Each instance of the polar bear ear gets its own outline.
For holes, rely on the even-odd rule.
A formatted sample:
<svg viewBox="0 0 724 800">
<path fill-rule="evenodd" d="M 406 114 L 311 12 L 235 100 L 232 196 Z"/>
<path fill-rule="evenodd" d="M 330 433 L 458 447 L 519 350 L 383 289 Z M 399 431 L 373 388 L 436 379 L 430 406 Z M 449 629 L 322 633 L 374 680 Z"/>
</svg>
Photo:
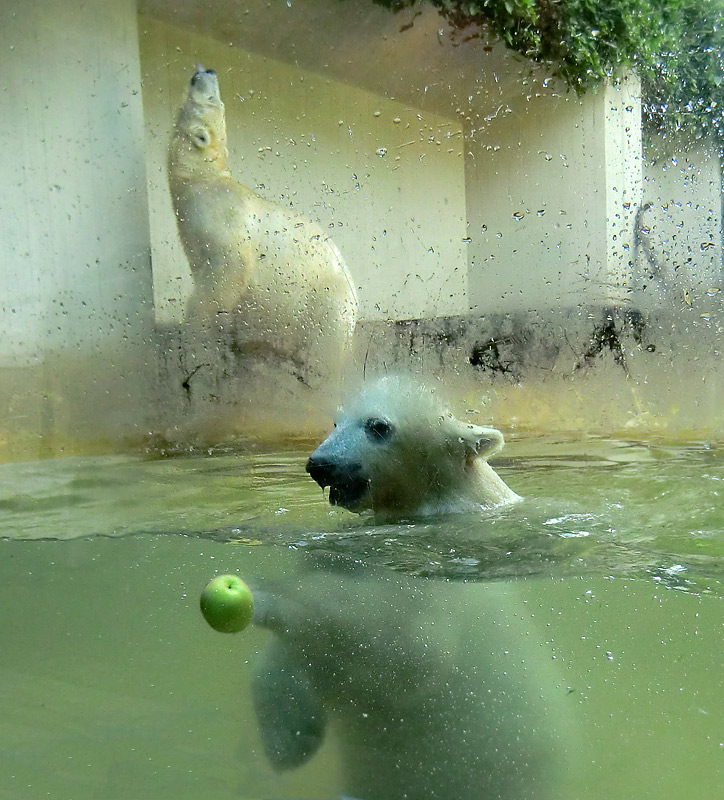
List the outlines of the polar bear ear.
<svg viewBox="0 0 724 800">
<path fill-rule="evenodd" d="M 476 458 L 480 457 L 487 459 L 503 449 L 504 443 L 503 434 L 497 429 L 475 425 L 452 420 L 457 427 L 457 435 L 465 447 L 467 461 L 471 462 Z"/>
<path fill-rule="evenodd" d="M 189 135 L 196 148 L 203 149 L 209 146 L 211 138 L 209 129 L 205 126 L 201 124 L 195 124 L 189 130 Z"/>
</svg>

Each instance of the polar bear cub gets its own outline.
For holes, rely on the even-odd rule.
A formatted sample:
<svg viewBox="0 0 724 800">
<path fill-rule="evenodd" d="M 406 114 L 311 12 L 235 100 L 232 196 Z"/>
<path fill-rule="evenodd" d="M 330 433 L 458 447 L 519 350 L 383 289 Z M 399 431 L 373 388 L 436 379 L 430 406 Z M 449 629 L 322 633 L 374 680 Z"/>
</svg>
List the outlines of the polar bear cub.
<svg viewBox="0 0 724 800">
<path fill-rule="evenodd" d="M 376 514 L 413 516 L 475 510 L 520 500 L 486 461 L 504 447 L 503 434 L 495 429 L 475 425 L 457 420 L 433 391 L 401 377 L 385 377 L 366 387 L 338 417 L 334 429 L 308 459 L 306 470 L 322 488 L 330 486 L 329 502 L 355 512 L 370 510 Z"/>
<path fill-rule="evenodd" d="M 180 235 L 196 287 L 187 304 L 186 318 L 204 328 L 234 332 L 234 352 L 285 362 L 305 382 L 311 372 L 323 377 L 340 371 L 346 359 L 357 316 L 357 298 L 352 279 L 337 247 L 320 226 L 286 207 L 263 198 L 232 177 L 227 165 L 226 117 L 216 73 L 199 65 L 189 81 L 186 99 L 180 109 L 169 147 L 168 164 L 169 185 Z"/>
</svg>

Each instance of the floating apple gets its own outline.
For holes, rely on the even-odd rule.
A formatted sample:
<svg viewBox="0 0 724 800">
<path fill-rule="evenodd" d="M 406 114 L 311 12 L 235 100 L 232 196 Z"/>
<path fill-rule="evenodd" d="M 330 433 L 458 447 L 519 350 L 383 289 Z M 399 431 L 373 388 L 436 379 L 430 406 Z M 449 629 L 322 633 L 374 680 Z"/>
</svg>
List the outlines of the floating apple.
<svg viewBox="0 0 724 800">
<path fill-rule="evenodd" d="M 254 604 L 252 593 L 248 585 L 239 576 L 227 574 L 215 577 L 209 582 L 202 592 L 200 600 L 201 611 L 208 624 L 217 631 L 225 633 L 232 633 L 241 631 L 251 622 Z"/>
</svg>

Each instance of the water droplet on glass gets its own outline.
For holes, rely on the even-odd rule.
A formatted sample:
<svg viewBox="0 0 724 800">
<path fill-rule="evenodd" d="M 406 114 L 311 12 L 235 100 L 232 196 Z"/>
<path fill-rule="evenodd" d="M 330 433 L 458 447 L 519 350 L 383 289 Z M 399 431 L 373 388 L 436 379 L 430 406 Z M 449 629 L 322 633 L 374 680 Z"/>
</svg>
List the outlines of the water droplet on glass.
<svg viewBox="0 0 724 800">
<path fill-rule="evenodd" d="M 524 217 L 524 213 L 518 211 L 513 213 L 513 218 L 517 221 L 521 221 Z"/>
<path fill-rule="evenodd" d="M 381 147 L 376 150 L 376 154 L 380 157 L 384 157 L 387 153 L 387 148 L 383 147 Z"/>
</svg>

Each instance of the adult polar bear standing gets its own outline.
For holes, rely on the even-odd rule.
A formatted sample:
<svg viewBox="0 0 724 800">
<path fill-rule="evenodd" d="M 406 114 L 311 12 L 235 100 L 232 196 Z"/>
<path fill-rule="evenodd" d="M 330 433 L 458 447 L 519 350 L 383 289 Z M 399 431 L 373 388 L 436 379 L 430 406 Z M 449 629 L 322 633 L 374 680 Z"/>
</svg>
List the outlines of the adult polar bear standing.
<svg viewBox="0 0 724 800">
<path fill-rule="evenodd" d="M 225 112 L 215 71 L 198 66 L 189 83 L 186 100 L 180 110 L 170 145 L 168 168 L 170 188 L 179 230 L 196 286 L 187 306 L 187 319 L 200 327 L 232 334 L 232 348 L 236 354 L 259 357 L 268 363 L 284 364 L 303 383 L 321 383 L 340 372 L 348 351 L 357 315 L 357 299 L 351 277 L 337 247 L 319 226 L 288 209 L 267 200 L 232 178 L 227 165 L 227 144 Z"/>
</svg>

